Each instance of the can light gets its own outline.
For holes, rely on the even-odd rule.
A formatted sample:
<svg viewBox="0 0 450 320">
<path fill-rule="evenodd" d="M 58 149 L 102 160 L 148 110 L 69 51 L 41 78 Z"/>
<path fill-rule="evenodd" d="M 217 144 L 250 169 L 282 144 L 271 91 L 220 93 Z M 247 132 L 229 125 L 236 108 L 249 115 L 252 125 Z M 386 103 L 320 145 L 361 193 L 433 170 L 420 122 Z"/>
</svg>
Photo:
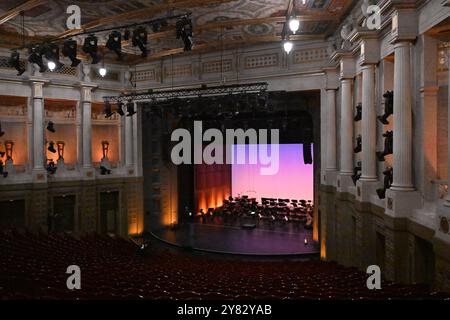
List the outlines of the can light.
<svg viewBox="0 0 450 320">
<path fill-rule="evenodd" d="M 292 42 L 288 41 L 285 41 L 283 45 L 285 51 L 288 55 L 290 53 L 293 47 L 293 46 Z"/>
</svg>

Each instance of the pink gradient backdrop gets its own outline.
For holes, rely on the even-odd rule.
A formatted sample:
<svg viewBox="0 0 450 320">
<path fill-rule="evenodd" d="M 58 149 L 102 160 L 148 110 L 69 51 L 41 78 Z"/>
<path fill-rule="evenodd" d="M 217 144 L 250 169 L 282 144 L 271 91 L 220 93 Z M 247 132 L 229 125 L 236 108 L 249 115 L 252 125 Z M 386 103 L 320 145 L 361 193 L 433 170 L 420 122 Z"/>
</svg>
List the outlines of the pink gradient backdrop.
<svg viewBox="0 0 450 320">
<path fill-rule="evenodd" d="M 279 144 L 279 172 L 275 175 L 260 175 L 260 164 L 232 164 L 232 196 L 247 195 L 251 198 L 255 198 L 260 202 L 262 197 L 271 198 L 298 199 L 313 200 L 313 165 L 305 165 L 303 161 L 303 145 L 299 144 Z M 246 159 L 248 159 L 249 146 L 245 145 Z M 237 145 L 233 145 L 235 153 L 237 150 Z"/>
</svg>

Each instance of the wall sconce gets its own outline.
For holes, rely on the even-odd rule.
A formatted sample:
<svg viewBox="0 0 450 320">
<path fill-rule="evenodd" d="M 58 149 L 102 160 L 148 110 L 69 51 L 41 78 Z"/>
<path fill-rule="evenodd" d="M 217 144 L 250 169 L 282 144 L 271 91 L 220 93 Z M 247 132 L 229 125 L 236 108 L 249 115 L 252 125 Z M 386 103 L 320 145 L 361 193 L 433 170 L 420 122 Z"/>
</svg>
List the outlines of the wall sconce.
<svg viewBox="0 0 450 320">
<path fill-rule="evenodd" d="M 105 140 L 101 142 L 102 146 L 102 148 L 103 158 L 106 159 L 108 158 L 109 146 L 109 142 Z"/>
<path fill-rule="evenodd" d="M 64 151 L 65 143 L 62 141 L 57 141 L 58 158 L 60 159 L 64 159 L 63 154 L 64 156 Z"/>
<path fill-rule="evenodd" d="M 12 160 L 12 158 L 14 142 L 10 140 L 6 140 L 4 144 L 5 145 L 6 157 L 7 160 Z"/>
</svg>

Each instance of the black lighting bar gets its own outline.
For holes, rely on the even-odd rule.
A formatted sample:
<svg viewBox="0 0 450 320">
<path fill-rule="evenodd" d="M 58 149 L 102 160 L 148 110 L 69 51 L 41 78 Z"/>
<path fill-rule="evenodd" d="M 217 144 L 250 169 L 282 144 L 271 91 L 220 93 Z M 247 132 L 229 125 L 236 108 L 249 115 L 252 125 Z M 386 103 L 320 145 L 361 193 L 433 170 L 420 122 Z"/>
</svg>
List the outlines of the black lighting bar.
<svg viewBox="0 0 450 320">
<path fill-rule="evenodd" d="M 124 30 L 132 28 L 138 26 L 158 24 L 162 25 L 165 21 L 177 19 L 185 17 L 190 17 L 192 14 L 192 12 L 188 12 L 176 15 L 172 15 L 155 19 L 129 24 L 110 27 L 85 31 L 83 31 L 73 34 L 58 38 L 55 38 L 43 41 L 43 42 L 48 43 L 60 42 L 64 40 L 79 36 L 86 35 L 101 33 L 111 31 L 120 30 Z M 11 50 L 21 50 L 26 48 L 30 45 L 24 45 L 17 48 Z"/>
<path fill-rule="evenodd" d="M 136 93 L 124 94 L 117 96 L 107 96 L 103 97 L 105 102 L 114 103 L 129 101 L 131 100 L 135 102 L 153 101 L 158 100 L 184 99 L 200 97 L 234 95 L 239 94 L 262 93 L 267 91 L 268 87 L 268 83 L 264 82 L 259 83 L 237 84 L 208 87 L 204 85 L 198 88 L 167 90 L 155 91 L 151 90 L 144 93 Z"/>
</svg>

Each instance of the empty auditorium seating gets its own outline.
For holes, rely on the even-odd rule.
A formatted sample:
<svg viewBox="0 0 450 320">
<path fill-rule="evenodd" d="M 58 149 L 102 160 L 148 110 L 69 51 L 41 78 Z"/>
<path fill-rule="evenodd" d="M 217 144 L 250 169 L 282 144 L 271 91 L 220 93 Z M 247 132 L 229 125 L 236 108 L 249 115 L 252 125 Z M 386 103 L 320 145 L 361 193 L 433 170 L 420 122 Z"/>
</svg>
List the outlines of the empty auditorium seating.
<svg viewBox="0 0 450 320">
<path fill-rule="evenodd" d="M 317 261 L 243 260 L 227 259 L 176 251 L 151 246 L 145 255 L 138 254 L 136 244 L 123 239 L 91 235 L 76 239 L 69 236 L 10 232 L 0 234 L 0 299 L 152 299 L 211 300 L 234 299 L 240 300 L 259 299 L 421 299 L 450 299 L 448 294 L 432 292 L 426 285 L 399 285 L 383 281 L 382 290 L 372 291 L 366 288 L 366 274 L 354 268 L 348 268 L 332 263 Z M 66 267 L 72 263 L 81 267 L 81 290 L 70 291 L 66 287 Z"/>
</svg>

